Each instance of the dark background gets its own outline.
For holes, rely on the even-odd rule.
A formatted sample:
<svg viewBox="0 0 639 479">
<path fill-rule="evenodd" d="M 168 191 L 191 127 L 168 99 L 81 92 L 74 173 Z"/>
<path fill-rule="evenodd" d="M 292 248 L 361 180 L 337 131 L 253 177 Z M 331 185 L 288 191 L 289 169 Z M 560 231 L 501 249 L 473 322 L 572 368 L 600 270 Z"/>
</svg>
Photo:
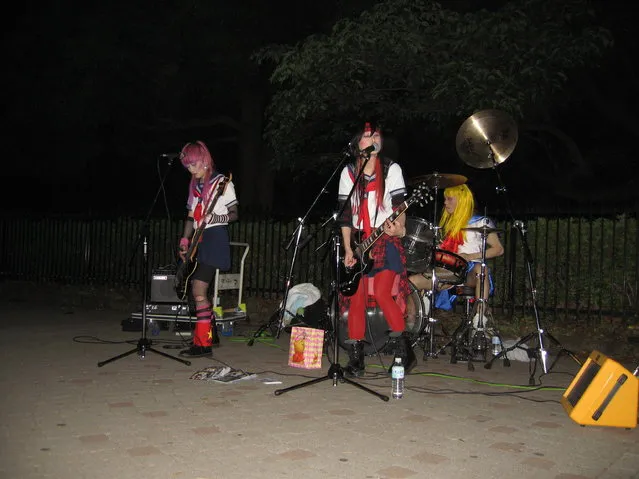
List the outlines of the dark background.
<svg viewBox="0 0 639 479">
<path fill-rule="evenodd" d="M 4 214 L 144 215 L 149 210 L 168 162 L 160 154 L 178 152 L 185 142 L 200 139 L 207 143 L 223 173 L 233 171 L 240 201 L 246 211 L 260 209 L 290 215 L 303 213 L 331 173 L 331 164 L 318 170 L 275 171 L 270 167 L 269 144 L 255 146 L 254 165 L 240 161 L 242 149 L 247 147 L 247 131 L 263 130 L 266 108 L 273 92 L 268 80 L 272 66 L 258 65 L 250 55 L 263 46 L 274 43 L 297 43 L 313 33 L 328 32 L 337 19 L 355 17 L 378 2 L 353 0 L 314 2 L 239 2 L 215 1 L 78 3 L 64 0 L 44 3 L 29 1 L 16 6 L 3 31 L 4 82 L 3 174 L 0 200 Z M 636 18 L 622 2 L 591 2 L 598 12 L 601 25 L 610 30 L 616 43 L 596 68 L 575 71 L 556 99 L 547 123 L 575 142 L 584 161 L 577 164 L 564 155 L 565 143 L 526 128 L 526 118 L 520 120 L 520 137 L 514 154 L 498 169 L 513 204 L 531 206 L 541 211 L 558 207 L 575 211 L 600 203 L 609 211 L 634 209 L 637 196 L 636 144 L 639 134 L 637 119 L 637 41 L 633 32 Z M 406 178 L 437 172 L 466 174 L 481 203 L 493 208 L 502 207 L 505 199 L 493 192 L 498 183 L 495 171 L 472 168 L 462 162 L 455 150 L 455 136 L 460 120 L 433 128 L 419 124 L 388 132 L 386 151 L 403 164 Z M 168 173 L 165 192 L 153 209 L 153 215 L 182 215 L 186 197 L 187 173 L 176 160 Z M 495 10 L 508 1 L 449 1 L 444 6 L 462 11 Z M 335 181 L 319 203 L 318 214 L 332 209 L 337 186 Z M 242 181 L 253 167 L 259 173 L 254 183 Z M 344 146 L 353 133 L 344 133 Z"/>
</svg>

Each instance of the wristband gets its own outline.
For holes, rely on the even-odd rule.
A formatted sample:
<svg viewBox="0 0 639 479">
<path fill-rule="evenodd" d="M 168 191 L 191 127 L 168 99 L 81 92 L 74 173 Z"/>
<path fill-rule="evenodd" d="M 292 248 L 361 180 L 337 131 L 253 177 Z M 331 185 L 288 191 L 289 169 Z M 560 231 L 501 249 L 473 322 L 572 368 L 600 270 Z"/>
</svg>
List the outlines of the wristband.
<svg viewBox="0 0 639 479">
<path fill-rule="evenodd" d="M 212 222 L 215 223 L 228 223 L 229 221 L 229 214 L 221 215 L 214 214 L 212 218 Z"/>
<path fill-rule="evenodd" d="M 188 249 L 189 245 L 190 242 L 188 238 L 184 237 L 180 238 L 179 247 L 181 250 L 185 250 Z"/>
</svg>

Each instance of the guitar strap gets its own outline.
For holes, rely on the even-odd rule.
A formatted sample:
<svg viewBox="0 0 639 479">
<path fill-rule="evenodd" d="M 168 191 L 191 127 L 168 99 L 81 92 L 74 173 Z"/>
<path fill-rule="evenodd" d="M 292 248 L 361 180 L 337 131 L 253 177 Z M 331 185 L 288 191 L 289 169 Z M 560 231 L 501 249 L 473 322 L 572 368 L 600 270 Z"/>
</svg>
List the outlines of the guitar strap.
<svg viewBox="0 0 639 479">
<path fill-rule="evenodd" d="M 200 194 L 200 200 L 194 212 L 194 219 L 196 228 L 200 225 L 201 221 L 209 212 L 208 210 L 211 206 L 212 202 L 216 195 L 214 194 L 210 195 L 205 207 L 203 201 L 204 187 L 202 187 L 202 191 Z M 211 192 L 215 192 L 219 183 L 225 176 L 219 173 L 216 177 L 210 180 L 211 184 L 209 190 Z"/>
</svg>

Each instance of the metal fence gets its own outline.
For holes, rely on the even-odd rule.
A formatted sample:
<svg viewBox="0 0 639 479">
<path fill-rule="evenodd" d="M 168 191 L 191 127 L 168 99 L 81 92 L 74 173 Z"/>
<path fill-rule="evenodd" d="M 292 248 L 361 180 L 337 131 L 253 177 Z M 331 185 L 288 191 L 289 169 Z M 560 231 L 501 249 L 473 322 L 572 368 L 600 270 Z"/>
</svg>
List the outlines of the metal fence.
<svg viewBox="0 0 639 479">
<path fill-rule="evenodd" d="M 525 221 L 525 239 L 533 261 L 531 272 L 536 288 L 537 307 L 550 319 L 597 319 L 604 316 L 637 317 L 637 289 L 639 274 L 639 226 L 634 215 L 622 214 L 611 217 L 593 217 L 586 215 L 578 217 L 531 217 Z M 7 279 L 62 282 L 69 284 L 98 284 L 142 288 L 142 257 L 145 239 L 150 268 L 168 267 L 174 263 L 176 245 L 181 234 L 182 220 L 153 219 L 147 224 L 142 220 L 127 218 L 103 219 L 0 217 L 0 277 Z M 331 232 L 317 221 L 306 225 L 302 237 L 311 237 L 302 249 L 288 243 L 297 227 L 296 220 L 243 214 L 241 221 L 230 226 L 231 240 L 250 244 L 250 250 L 245 263 L 244 295 L 277 298 L 283 294 L 286 278 L 292 270 L 292 284 L 311 282 L 323 291 L 328 291 L 334 261 L 327 242 Z M 506 253 L 502 257 L 488 261 L 497 284 L 492 306 L 511 315 L 530 315 L 532 302 L 524 243 L 518 229 L 514 229 L 510 221 L 500 220 L 497 225 L 504 231 L 501 237 Z M 233 268 L 239 268 L 241 248 L 233 252 Z"/>
</svg>

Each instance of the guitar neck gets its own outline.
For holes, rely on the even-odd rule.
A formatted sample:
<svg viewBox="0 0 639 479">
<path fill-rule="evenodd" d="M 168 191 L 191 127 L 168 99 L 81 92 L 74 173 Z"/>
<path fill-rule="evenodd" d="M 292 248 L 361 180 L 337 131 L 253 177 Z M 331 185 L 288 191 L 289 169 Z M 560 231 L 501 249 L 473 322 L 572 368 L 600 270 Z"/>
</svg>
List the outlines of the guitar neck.
<svg viewBox="0 0 639 479">
<path fill-rule="evenodd" d="M 382 224 L 371 233 L 372 234 L 357 247 L 355 252 L 356 256 L 362 256 L 384 233 L 383 229 L 384 225 Z M 412 202 L 411 200 L 405 200 L 397 210 L 386 219 L 392 222 L 396 220 L 400 216 L 405 213 L 405 212 Z"/>
<path fill-rule="evenodd" d="M 204 224 L 202 227 L 198 228 L 193 235 L 190 246 L 186 254 L 186 259 L 193 260 L 196 251 L 200 240 L 204 230 Z"/>
</svg>

